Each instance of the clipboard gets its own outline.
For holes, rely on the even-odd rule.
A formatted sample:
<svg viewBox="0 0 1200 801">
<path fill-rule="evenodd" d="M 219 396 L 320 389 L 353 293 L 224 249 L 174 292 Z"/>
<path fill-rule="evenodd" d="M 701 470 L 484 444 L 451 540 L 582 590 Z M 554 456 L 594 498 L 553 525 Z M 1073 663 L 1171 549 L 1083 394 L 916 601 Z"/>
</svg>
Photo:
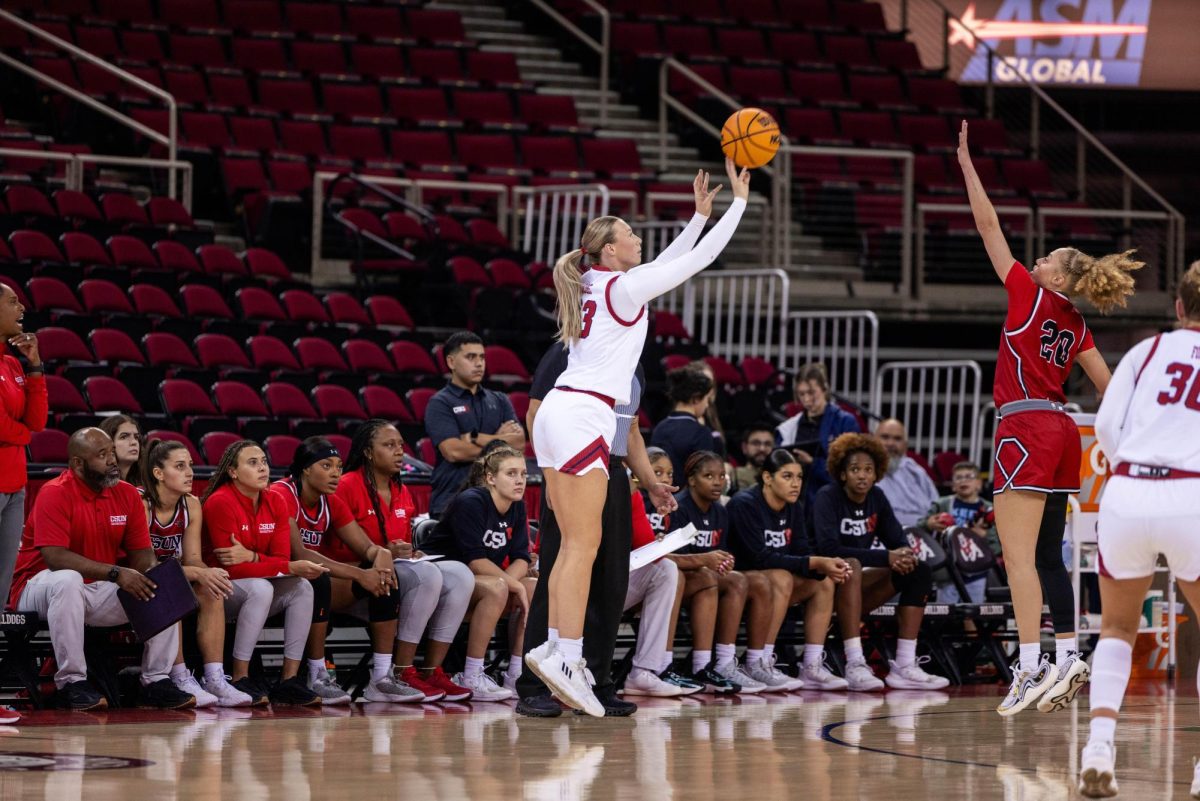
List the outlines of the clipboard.
<svg viewBox="0 0 1200 801">
<path fill-rule="evenodd" d="M 693 542 L 698 534 L 694 524 L 689 524 L 683 528 L 671 532 L 662 538 L 641 547 L 631 552 L 630 557 L 630 569 L 631 573 L 655 561 L 664 556 L 677 551 Z"/>
<path fill-rule="evenodd" d="M 148 601 L 142 601 L 122 589 L 118 589 L 117 596 L 139 641 L 144 642 L 165 630 L 189 614 L 197 610 L 199 606 L 197 599 L 179 561 L 174 558 L 169 558 L 146 571 L 145 575 L 157 585 L 154 597 Z"/>
</svg>

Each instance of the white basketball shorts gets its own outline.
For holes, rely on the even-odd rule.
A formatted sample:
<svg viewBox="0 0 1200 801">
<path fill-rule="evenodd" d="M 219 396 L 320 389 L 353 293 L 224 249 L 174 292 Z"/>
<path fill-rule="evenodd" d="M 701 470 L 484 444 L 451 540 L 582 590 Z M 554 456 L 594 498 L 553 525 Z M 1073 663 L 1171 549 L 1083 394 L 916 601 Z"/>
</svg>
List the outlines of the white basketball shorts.
<svg viewBox="0 0 1200 801">
<path fill-rule="evenodd" d="M 535 417 L 533 435 L 534 450 L 539 468 L 552 468 L 563 473 L 582 475 L 599 466 L 607 476 L 610 449 L 616 426 L 616 418 L 612 407 L 595 395 L 578 391 L 567 391 L 555 388 L 551 391 L 538 409 Z"/>
<path fill-rule="evenodd" d="M 1129 579 L 1149 576 L 1155 571 L 1158 554 L 1163 554 L 1171 568 L 1179 579 L 1191 582 L 1200 578 L 1200 479 L 1149 480 L 1112 475 L 1107 481 L 1100 504 L 1097 524 L 1101 574 L 1116 579 Z"/>
</svg>

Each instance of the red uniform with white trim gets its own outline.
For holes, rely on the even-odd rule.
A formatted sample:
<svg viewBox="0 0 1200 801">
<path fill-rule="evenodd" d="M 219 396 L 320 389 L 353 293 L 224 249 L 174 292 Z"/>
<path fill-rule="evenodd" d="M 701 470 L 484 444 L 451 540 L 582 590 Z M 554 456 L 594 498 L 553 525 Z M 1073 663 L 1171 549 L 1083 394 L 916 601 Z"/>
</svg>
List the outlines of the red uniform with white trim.
<svg viewBox="0 0 1200 801">
<path fill-rule="evenodd" d="M 1200 553 L 1196 536 L 1200 505 L 1200 329 L 1181 329 L 1142 341 L 1125 355 L 1115 371 L 1095 419 L 1096 434 L 1101 448 L 1116 473 L 1107 480 L 1100 502 L 1098 529 L 1101 572 L 1116 579 L 1129 579 L 1151 575 L 1161 552 L 1179 578 L 1188 581 L 1200 580 Z"/>
<path fill-rule="evenodd" d="M 182 559 L 182 548 L 183 536 L 191 520 L 186 495 L 179 498 L 173 516 L 167 524 L 161 524 L 152 510 L 148 516 L 149 534 L 156 558 L 160 563 L 171 558 Z M 144 493 L 138 489 L 145 499 Z"/>
<path fill-rule="evenodd" d="M 1080 312 L 1065 295 L 1039 287 L 1022 264 L 1014 263 L 1005 280 L 1008 308 L 1000 345 L 994 384 L 994 399 L 997 409 L 1019 400 L 1042 400 L 1065 403 L 1063 386 L 1079 353 L 1095 348 L 1091 334 Z M 1080 443 L 1077 426 L 1065 413 L 1050 411 L 1028 411 L 1002 416 L 996 430 L 994 480 L 997 492 L 1013 489 L 1047 492 L 1079 492 Z"/>
<path fill-rule="evenodd" d="M 279 497 L 291 518 L 296 522 L 303 544 L 308 547 L 335 561 L 356 564 L 362 560 L 353 552 L 337 534 L 337 530 L 353 522 L 354 517 L 344 501 L 335 495 L 320 496 L 315 507 L 306 507 L 292 478 L 286 478 L 271 485 L 269 492 Z"/>
</svg>

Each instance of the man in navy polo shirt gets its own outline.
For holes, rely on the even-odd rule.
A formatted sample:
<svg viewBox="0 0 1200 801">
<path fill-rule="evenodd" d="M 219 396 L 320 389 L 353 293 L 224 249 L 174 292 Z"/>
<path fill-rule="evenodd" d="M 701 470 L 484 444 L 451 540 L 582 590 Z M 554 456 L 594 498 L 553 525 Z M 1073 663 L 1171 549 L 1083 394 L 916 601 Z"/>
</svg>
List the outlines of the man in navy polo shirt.
<svg viewBox="0 0 1200 801">
<path fill-rule="evenodd" d="M 507 396 L 503 393 L 481 387 L 486 368 L 485 349 L 482 339 L 474 333 L 463 331 L 449 337 L 443 347 L 443 356 L 451 374 L 450 382 L 430 399 L 426 409 L 424 421 L 426 432 L 441 457 L 433 472 L 430 515 L 437 519 L 466 481 L 471 464 L 492 440 L 501 439 L 518 451 L 523 451 L 526 443 L 525 433 Z"/>
</svg>

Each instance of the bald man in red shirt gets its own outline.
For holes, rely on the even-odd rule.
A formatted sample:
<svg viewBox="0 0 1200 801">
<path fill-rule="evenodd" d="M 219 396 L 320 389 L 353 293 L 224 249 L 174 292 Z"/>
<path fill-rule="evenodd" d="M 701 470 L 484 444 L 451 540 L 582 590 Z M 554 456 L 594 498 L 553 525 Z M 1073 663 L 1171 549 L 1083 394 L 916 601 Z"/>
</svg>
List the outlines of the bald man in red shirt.
<svg viewBox="0 0 1200 801">
<path fill-rule="evenodd" d="M 54 680 L 65 706 L 83 710 L 107 707 L 107 700 L 88 682 L 84 650 L 84 626 L 116 626 L 129 622 L 117 595 L 118 587 L 145 601 L 152 597 L 156 585 L 143 573 L 158 562 L 152 549 L 144 507 L 135 488 L 121 480 L 114 447 L 111 438 L 98 428 L 84 428 L 70 438 L 68 468 L 40 491 L 23 534 L 9 604 L 19 612 L 34 612 L 47 621 L 58 669 Z M 196 698 L 175 688 L 168 675 L 178 651 L 178 626 L 172 626 L 146 641 L 142 662 L 140 706 L 176 709 L 193 707 Z M 125 565 L 116 564 L 123 551 Z"/>
</svg>

